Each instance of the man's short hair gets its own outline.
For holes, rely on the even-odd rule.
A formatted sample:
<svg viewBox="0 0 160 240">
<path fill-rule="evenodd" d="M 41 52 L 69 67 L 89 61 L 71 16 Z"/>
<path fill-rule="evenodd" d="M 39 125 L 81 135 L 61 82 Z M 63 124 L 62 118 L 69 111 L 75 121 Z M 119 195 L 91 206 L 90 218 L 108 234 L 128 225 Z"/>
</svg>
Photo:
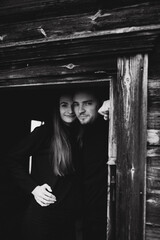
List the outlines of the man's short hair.
<svg viewBox="0 0 160 240">
<path fill-rule="evenodd" d="M 81 88 L 75 89 L 74 94 L 75 95 L 78 93 L 87 93 L 93 95 L 97 100 L 99 104 L 102 104 L 105 99 L 102 93 L 99 89 L 97 89 L 94 87 L 83 87 Z"/>
</svg>

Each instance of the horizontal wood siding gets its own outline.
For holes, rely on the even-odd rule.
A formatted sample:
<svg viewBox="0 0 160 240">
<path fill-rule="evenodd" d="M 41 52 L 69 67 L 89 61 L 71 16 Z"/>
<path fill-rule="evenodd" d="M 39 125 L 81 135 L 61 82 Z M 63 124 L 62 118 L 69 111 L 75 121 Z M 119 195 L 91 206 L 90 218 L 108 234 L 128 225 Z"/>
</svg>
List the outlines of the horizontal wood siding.
<svg viewBox="0 0 160 240">
<path fill-rule="evenodd" d="M 28 12 L 28 20 L 16 22 L 15 19 L 10 23 L 4 23 L 0 21 L 0 45 L 1 47 L 5 44 L 12 45 L 12 46 L 17 45 L 16 42 L 20 42 L 18 45 L 31 41 L 31 43 L 41 42 L 45 42 L 51 40 L 68 39 L 72 39 L 76 37 L 82 37 L 88 35 L 95 34 L 100 31 L 110 30 L 122 28 L 131 27 L 133 31 L 135 27 L 145 26 L 150 25 L 150 29 L 154 24 L 156 25 L 160 24 L 160 5 L 148 4 L 144 4 L 140 6 L 136 5 L 128 8 L 112 10 L 97 9 L 97 11 L 87 12 L 81 14 L 61 16 L 54 16 L 42 18 L 38 17 L 34 19 L 30 19 L 30 12 Z M 3 19 L 11 19 L 8 16 L 8 8 L 5 12 L 3 8 L 0 8 L 0 20 L 3 16 Z M 22 11 L 23 13 L 23 8 L 18 9 L 14 7 L 14 11 L 19 11 L 19 15 Z M 38 11 L 38 5 L 35 9 L 35 11 Z M 2 14 L 6 13 L 6 17 Z"/>
<path fill-rule="evenodd" d="M 12 22 L 7 22 L 7 18 L 10 18 L 9 10 L 14 14 L 18 11 L 20 15 L 24 10 L 25 1 L 21 3 L 18 8 L 13 8 L 12 3 L 9 7 L 0 8 L 0 15 L 6 21 L 0 21 L 0 67 L 1 71 L 0 78 L 0 87 L 21 86 L 30 86 L 59 83 L 72 83 L 76 81 L 85 82 L 87 78 L 91 81 L 97 78 L 104 79 L 110 75 L 114 74 L 116 70 L 116 57 L 121 54 L 150 51 L 153 49 L 157 35 L 160 31 L 160 4 L 149 4 L 135 5 L 131 7 L 118 8 L 111 11 L 105 9 L 86 13 L 81 13 L 73 15 L 59 16 L 52 15 L 51 17 L 45 16 L 41 17 L 35 13 L 35 19 L 29 18 L 31 9 L 34 11 L 40 11 L 39 7 L 47 6 L 47 4 L 55 5 L 57 1 L 41 1 L 38 7 L 33 1 L 33 7 L 30 1 L 26 3 L 28 7 L 28 19 L 24 21 L 20 18 L 17 22 L 15 18 Z M 78 0 L 72 4 L 81 4 Z M 67 2 L 64 0 L 63 3 Z"/>
<path fill-rule="evenodd" d="M 0 22 L 8 22 L 12 23 L 14 21 L 20 21 L 30 19 L 43 18 L 55 16 L 60 15 L 67 15 L 80 13 L 84 13 L 92 11 L 97 11 L 100 9 L 104 9 L 104 8 L 108 9 L 115 8 L 123 6 L 127 6 L 139 3 L 139 4 L 142 3 L 146 2 L 146 6 L 148 1 L 149 0 L 118 0 L 120 1 L 114 0 L 110 1 L 102 0 L 13 0 L 1 0 L 0 3 Z M 150 2 L 155 2 L 158 0 L 153 0 Z"/>
<path fill-rule="evenodd" d="M 146 214 L 146 240 L 158 240 L 160 237 L 160 44 L 157 45 L 149 60 L 150 65 L 149 66 L 148 94 L 148 118 L 147 151 L 147 177 L 146 181 L 147 185 Z"/>
</svg>

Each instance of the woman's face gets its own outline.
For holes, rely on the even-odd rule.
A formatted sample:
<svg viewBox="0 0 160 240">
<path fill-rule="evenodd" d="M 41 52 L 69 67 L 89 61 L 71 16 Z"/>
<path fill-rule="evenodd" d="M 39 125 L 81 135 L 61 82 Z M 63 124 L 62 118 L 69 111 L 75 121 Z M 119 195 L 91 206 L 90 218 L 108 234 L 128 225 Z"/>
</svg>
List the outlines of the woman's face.
<svg viewBox="0 0 160 240">
<path fill-rule="evenodd" d="M 76 116 L 73 110 L 73 101 L 71 96 L 67 95 L 64 95 L 60 97 L 59 108 L 60 106 L 60 116 L 63 121 L 67 124 L 69 124 L 73 122 L 76 118 Z"/>
</svg>

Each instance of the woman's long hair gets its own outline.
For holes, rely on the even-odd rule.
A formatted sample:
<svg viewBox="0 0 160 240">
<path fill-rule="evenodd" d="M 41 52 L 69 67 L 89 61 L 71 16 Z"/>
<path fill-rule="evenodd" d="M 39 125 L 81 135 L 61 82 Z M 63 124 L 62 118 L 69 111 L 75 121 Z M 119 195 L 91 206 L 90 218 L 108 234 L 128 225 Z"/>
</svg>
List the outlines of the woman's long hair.
<svg viewBox="0 0 160 240">
<path fill-rule="evenodd" d="M 58 102 L 56 107 L 55 112 L 53 116 L 52 127 L 53 125 L 53 135 L 51 139 L 51 143 L 50 147 L 51 153 L 51 161 L 53 169 L 55 175 L 63 176 L 69 173 L 74 171 L 74 169 L 72 161 L 72 153 L 70 140 L 70 136 L 69 129 L 71 127 L 65 125 L 65 123 L 61 120 L 60 115 L 59 106 L 59 102 Z"/>
</svg>

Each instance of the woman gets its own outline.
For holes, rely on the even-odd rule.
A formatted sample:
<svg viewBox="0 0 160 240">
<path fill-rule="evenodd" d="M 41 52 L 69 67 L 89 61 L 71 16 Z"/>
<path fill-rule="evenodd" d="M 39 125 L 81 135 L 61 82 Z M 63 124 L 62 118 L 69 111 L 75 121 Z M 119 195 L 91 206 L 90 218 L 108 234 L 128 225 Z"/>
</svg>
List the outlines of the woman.
<svg viewBox="0 0 160 240">
<path fill-rule="evenodd" d="M 9 165 L 12 174 L 19 184 L 26 192 L 31 193 L 33 197 L 26 212 L 25 218 L 23 224 L 22 239 L 31 240 L 65 240 L 63 239 L 75 240 L 75 214 L 80 205 L 79 202 L 80 196 L 78 191 L 80 185 L 78 169 L 78 157 L 76 139 L 77 123 L 75 115 L 72 108 L 72 97 L 68 93 L 60 96 L 51 124 L 45 124 L 35 129 L 9 156 Z M 32 155 L 32 170 L 30 175 L 25 171 L 22 164 L 24 158 Z"/>
</svg>

